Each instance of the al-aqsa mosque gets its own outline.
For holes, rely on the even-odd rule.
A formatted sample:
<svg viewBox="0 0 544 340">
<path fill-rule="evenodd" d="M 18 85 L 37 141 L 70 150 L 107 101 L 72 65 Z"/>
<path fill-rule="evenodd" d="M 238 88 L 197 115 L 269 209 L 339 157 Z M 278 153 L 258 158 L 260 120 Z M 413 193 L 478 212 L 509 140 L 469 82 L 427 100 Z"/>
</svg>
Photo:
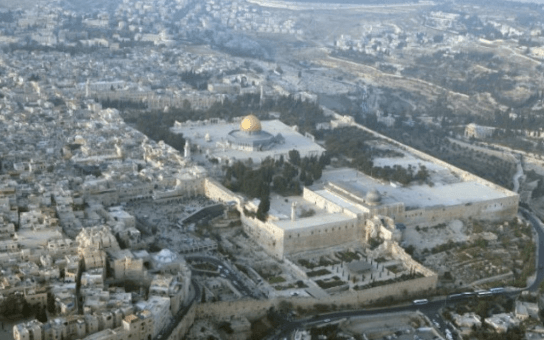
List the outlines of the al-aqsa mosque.
<svg viewBox="0 0 544 340">
<path fill-rule="evenodd" d="M 200 151 L 196 153 L 191 153 L 192 157 L 199 157 L 214 158 L 222 162 L 240 160 L 246 160 L 250 158 L 257 163 L 268 157 L 276 159 L 282 157 L 287 158 L 290 150 L 297 149 L 302 157 L 309 156 L 320 156 L 325 150 L 315 142 L 310 134 L 301 135 L 296 126 L 291 127 L 286 125 L 277 119 L 273 120 L 261 121 L 256 115 L 251 114 L 244 117 L 237 117 L 230 122 L 220 119 L 212 119 L 201 121 L 176 122 L 170 130 L 174 133 L 181 133 L 191 146 L 195 147 Z"/>
</svg>

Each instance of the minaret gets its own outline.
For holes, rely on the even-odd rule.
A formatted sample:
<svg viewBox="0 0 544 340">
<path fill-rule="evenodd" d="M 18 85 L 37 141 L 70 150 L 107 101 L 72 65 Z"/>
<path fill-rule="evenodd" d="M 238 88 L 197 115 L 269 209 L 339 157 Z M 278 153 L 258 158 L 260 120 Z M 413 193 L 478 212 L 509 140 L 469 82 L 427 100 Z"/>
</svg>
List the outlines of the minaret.
<svg viewBox="0 0 544 340">
<path fill-rule="evenodd" d="M 260 104 L 261 108 L 263 104 L 263 97 L 264 99 L 263 92 L 263 87 L 261 84 L 260 89 Z"/>
<path fill-rule="evenodd" d="M 191 158 L 191 153 L 189 141 L 187 138 L 186 141 L 184 148 L 184 158 L 189 159 Z"/>
<path fill-rule="evenodd" d="M 295 221 L 296 219 L 296 210 L 297 202 L 293 202 L 291 206 L 291 221 Z"/>
</svg>

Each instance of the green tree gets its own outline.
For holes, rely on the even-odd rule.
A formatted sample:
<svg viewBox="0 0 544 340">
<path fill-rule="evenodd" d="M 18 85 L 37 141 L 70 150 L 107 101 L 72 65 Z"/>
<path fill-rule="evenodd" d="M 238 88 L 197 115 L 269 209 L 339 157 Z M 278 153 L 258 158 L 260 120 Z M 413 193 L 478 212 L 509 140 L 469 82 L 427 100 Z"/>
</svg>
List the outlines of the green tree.
<svg viewBox="0 0 544 340">
<path fill-rule="evenodd" d="M 318 163 L 314 163 L 314 164 L 312 167 L 312 173 L 314 180 L 318 180 L 321 178 L 322 174 L 322 166 Z"/>
<path fill-rule="evenodd" d="M 49 292 L 47 295 L 47 310 L 50 314 L 54 314 L 56 310 L 55 302 L 55 298 L 53 294 Z"/>
<path fill-rule="evenodd" d="M 289 159 L 289 161 L 293 164 L 297 166 L 300 165 L 301 158 L 300 155 L 299 151 L 295 149 L 288 151 Z"/>
<path fill-rule="evenodd" d="M 202 290 L 201 303 L 205 303 L 206 301 L 206 290 L 204 289 Z"/>
<path fill-rule="evenodd" d="M 17 315 L 17 314 L 21 313 L 21 307 L 23 304 L 24 299 L 22 295 L 10 294 L 3 301 L 1 306 L 2 308 L 2 315 L 7 316 Z"/>
<path fill-rule="evenodd" d="M 37 312 L 36 317 L 37 320 L 43 323 L 48 321 L 47 317 L 46 310 L 45 306 L 42 306 L 40 305 Z"/>
<path fill-rule="evenodd" d="M 32 308 L 26 300 L 23 300 L 23 304 L 22 313 L 23 317 L 27 318 L 31 316 L 32 316 L 33 312 L 34 312 Z"/>
<path fill-rule="evenodd" d="M 299 179 L 301 182 L 305 182 L 307 178 L 306 171 L 304 170 L 302 170 L 300 174 Z"/>
<path fill-rule="evenodd" d="M 262 197 L 257 210 L 257 218 L 262 221 L 265 221 L 266 217 L 267 214 L 270 208 L 270 200 L 268 196 L 263 196 L 265 197 Z"/>
</svg>

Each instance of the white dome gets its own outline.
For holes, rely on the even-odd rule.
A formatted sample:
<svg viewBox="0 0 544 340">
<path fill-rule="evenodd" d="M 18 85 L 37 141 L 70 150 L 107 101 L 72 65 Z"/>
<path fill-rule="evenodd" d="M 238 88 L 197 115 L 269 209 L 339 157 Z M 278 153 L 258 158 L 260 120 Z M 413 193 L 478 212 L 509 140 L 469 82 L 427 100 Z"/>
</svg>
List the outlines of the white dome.
<svg viewBox="0 0 544 340">
<path fill-rule="evenodd" d="M 154 258 L 157 262 L 164 263 L 170 263 L 174 261 L 177 257 L 177 255 L 169 250 L 170 249 L 162 249 L 160 252 L 155 255 L 154 254 Z"/>
</svg>

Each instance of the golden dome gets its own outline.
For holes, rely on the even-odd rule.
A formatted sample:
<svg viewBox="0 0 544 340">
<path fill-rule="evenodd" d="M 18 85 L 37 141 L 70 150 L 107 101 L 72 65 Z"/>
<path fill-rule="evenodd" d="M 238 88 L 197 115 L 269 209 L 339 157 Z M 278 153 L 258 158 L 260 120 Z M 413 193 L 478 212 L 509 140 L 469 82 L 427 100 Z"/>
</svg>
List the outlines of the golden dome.
<svg viewBox="0 0 544 340">
<path fill-rule="evenodd" d="M 251 114 L 243 118 L 243 119 L 240 124 L 240 130 L 246 132 L 256 132 L 261 131 L 261 124 L 259 119 L 255 116 Z"/>
</svg>

